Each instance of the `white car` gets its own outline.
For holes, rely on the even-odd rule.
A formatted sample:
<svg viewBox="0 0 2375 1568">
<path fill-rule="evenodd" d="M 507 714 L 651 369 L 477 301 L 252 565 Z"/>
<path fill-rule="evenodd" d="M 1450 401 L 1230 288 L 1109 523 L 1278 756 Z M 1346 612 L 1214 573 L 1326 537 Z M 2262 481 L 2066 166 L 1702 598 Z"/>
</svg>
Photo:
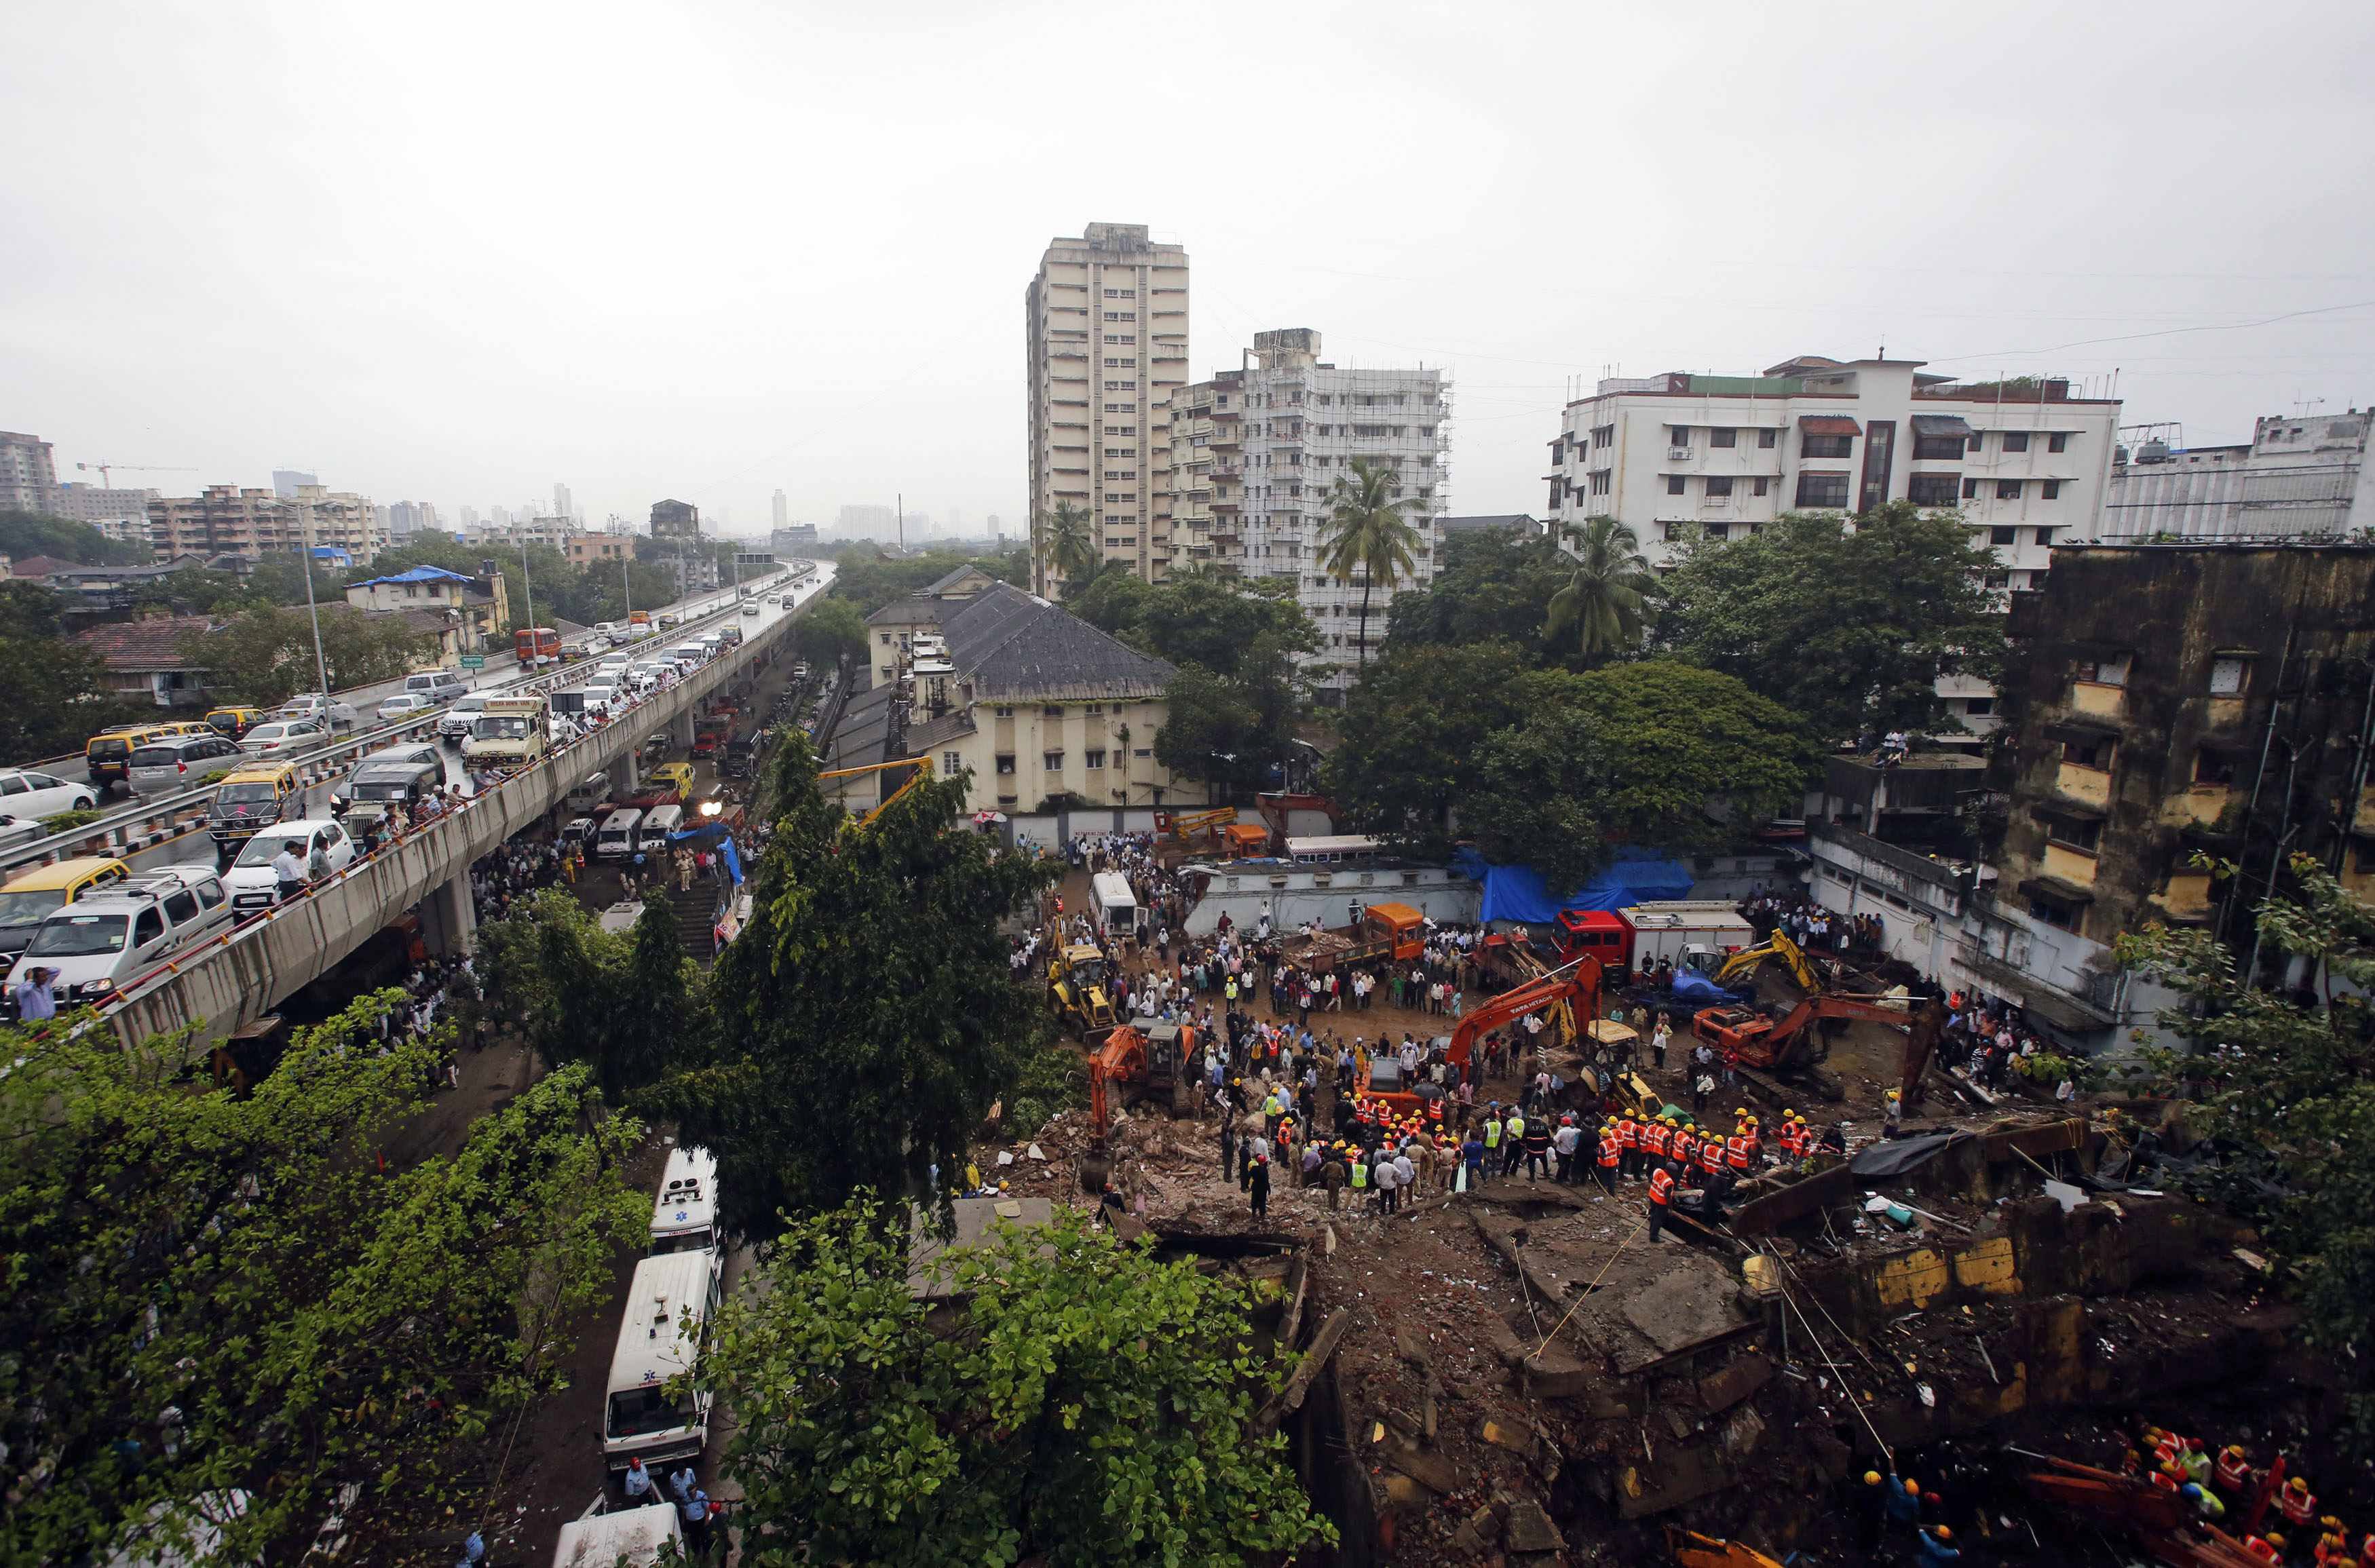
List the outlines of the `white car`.
<svg viewBox="0 0 2375 1568">
<path fill-rule="evenodd" d="M 358 722 L 358 714 L 351 703 L 334 699 L 325 699 L 321 693 L 301 693 L 283 704 L 278 712 L 278 717 L 312 720 L 323 724 L 325 728 L 352 728 Z"/>
<path fill-rule="evenodd" d="M 40 819 L 67 811 L 94 808 L 98 803 L 98 790 L 89 784 L 74 784 L 49 773 L 18 770 L 0 770 L 0 813 L 25 818 Z"/>
<path fill-rule="evenodd" d="M 663 673 L 663 666 L 656 661 L 642 661 L 629 667 L 625 672 L 624 678 L 628 688 L 639 693 L 646 693 L 659 685 Z"/>
<path fill-rule="evenodd" d="M 444 710 L 438 722 L 438 732 L 441 739 L 457 743 L 468 737 L 472 724 L 481 713 L 488 700 L 484 694 L 473 694 L 459 699 Z"/>
<path fill-rule="evenodd" d="M 241 916 L 271 907 L 278 901 L 278 878 L 270 864 L 285 845 L 294 847 L 300 862 L 309 864 L 313 847 L 323 848 L 333 873 L 351 864 L 357 851 L 339 821 L 326 818 L 291 820 L 261 831 L 250 840 L 224 875 L 234 911 Z"/>
<path fill-rule="evenodd" d="M 258 758 L 276 758 L 322 746 L 331 738 L 327 730 L 317 722 L 296 719 L 277 719 L 252 726 L 241 739 L 239 745 L 249 756 Z"/>
<path fill-rule="evenodd" d="M 428 712 L 438 704 L 429 696 L 420 692 L 407 691 L 391 695 L 380 703 L 375 712 L 376 720 L 384 724 L 396 722 Z"/>
<path fill-rule="evenodd" d="M 39 819 L 31 818 L 0 814 L 0 850 L 17 847 L 41 838 L 44 831 Z"/>
</svg>

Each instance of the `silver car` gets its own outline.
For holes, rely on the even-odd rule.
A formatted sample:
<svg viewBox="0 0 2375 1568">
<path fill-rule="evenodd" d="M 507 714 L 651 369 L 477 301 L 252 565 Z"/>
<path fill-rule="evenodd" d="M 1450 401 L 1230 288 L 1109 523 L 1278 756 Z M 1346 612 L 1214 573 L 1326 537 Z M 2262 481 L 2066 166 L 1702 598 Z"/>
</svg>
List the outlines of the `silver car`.
<svg viewBox="0 0 2375 1568">
<path fill-rule="evenodd" d="M 322 724 L 325 728 L 353 728 L 358 722 L 359 715 L 351 703 L 317 693 L 301 693 L 286 701 L 278 712 L 277 717 L 309 720 Z"/>
<path fill-rule="evenodd" d="M 153 796 L 199 788 L 241 765 L 246 759 L 238 744 L 219 735 L 160 737 L 135 749 L 129 759 L 128 784 L 136 796 Z"/>
<path fill-rule="evenodd" d="M 238 743 L 239 748 L 254 758 L 276 758 L 321 746 L 331 739 L 327 730 L 315 722 L 283 718 L 252 726 Z"/>
</svg>

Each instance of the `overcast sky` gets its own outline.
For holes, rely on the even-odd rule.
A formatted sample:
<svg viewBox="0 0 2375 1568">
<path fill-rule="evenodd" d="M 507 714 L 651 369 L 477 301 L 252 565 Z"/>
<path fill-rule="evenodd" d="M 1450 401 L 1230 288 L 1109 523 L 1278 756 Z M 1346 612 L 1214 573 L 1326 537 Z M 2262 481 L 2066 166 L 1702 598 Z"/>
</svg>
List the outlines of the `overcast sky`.
<svg viewBox="0 0 2375 1568">
<path fill-rule="evenodd" d="M 1684 369 L 1748 373 L 1797 352 L 1919 358 L 1947 372 L 2117 377 L 2127 421 L 2181 420 L 2191 442 L 2247 438 L 2254 414 L 2375 400 L 2374 6 L 2198 3 L 1618 6 L 1542 5 L 467 5 L 78 0 L 17 9 L 0 65 L 0 425 L 53 440 L 62 470 L 102 459 L 189 469 L 116 477 L 178 493 L 294 466 L 378 499 L 515 506 L 562 480 L 595 521 L 674 495 L 756 530 L 780 486 L 799 520 L 873 501 L 1020 529 L 1025 493 L 1022 290 L 1047 240 L 1094 220 L 1141 222 L 1189 249 L 1194 376 L 1234 364 L 1258 328 L 1316 327 L 1336 363 L 1444 365 L 1455 374 L 1453 510 L 1540 511 L 1545 448 L 1572 380 Z"/>
</svg>

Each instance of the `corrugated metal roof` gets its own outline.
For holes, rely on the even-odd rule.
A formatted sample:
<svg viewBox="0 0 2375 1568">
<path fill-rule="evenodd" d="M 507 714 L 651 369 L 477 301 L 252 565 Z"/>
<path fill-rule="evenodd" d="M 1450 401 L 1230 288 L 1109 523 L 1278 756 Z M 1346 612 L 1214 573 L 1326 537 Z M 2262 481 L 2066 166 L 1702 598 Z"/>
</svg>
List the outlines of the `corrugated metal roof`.
<svg viewBox="0 0 2375 1568">
<path fill-rule="evenodd" d="M 1914 433 L 1920 436 L 1958 436 L 1967 438 L 1974 432 L 1967 420 L 1959 416 L 1944 415 L 1912 415 L 1909 421 Z"/>
<path fill-rule="evenodd" d="M 1826 416 L 1809 415 L 1799 418 L 1798 424 L 1802 433 L 1817 434 L 1860 436 L 1862 432 L 1860 425 L 1855 419 L 1842 416 Z"/>
</svg>

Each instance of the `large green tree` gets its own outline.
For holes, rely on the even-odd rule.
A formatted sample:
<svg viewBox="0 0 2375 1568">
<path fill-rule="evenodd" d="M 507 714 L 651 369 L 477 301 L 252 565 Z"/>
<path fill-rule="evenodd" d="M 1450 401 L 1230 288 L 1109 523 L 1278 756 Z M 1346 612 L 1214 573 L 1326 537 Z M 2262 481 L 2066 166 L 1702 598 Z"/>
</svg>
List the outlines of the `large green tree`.
<svg viewBox="0 0 2375 1568">
<path fill-rule="evenodd" d="M 1477 789 L 1459 806 L 1460 820 L 1488 861 L 1533 865 L 1556 891 L 1571 891 L 1604 866 L 1620 844 L 1687 852 L 1731 843 L 1745 825 L 1798 806 L 1816 759 L 1793 716 L 1729 676 L 1671 661 L 1646 661 L 1576 674 L 1542 670 L 1518 683 L 1518 722 L 1495 731 L 1479 750 Z"/>
<path fill-rule="evenodd" d="M 79 749 L 93 733 L 108 725 L 137 719 L 144 711 L 120 701 L 108 688 L 103 662 L 88 649 L 62 635 L 57 594 L 35 582 L 0 581 L 0 755 L 28 760 Z"/>
<path fill-rule="evenodd" d="M 1427 643 L 1391 647 L 1350 691 L 1337 725 L 1339 740 L 1322 766 L 1322 784 L 1358 830 L 1384 836 L 1412 855 L 1433 859 L 1449 854 L 1454 834 L 1454 808 L 1482 783 L 1478 763 L 1486 741 L 1522 716 L 1521 683 L 1532 667 L 1527 654 L 1510 642 L 1492 641 L 1467 646 Z"/>
<path fill-rule="evenodd" d="M 2351 1424 L 2361 1447 L 2375 1447 L 2375 1382 L 2366 1368 L 2375 1340 L 2375 908 L 2347 890 L 2312 857 L 2295 856 L 2279 890 L 2253 912 L 2263 962 L 2298 972 L 2300 986 L 2278 991 L 2250 984 L 2238 973 L 2237 955 L 2204 930 L 2150 924 L 2114 944 L 2121 962 L 2174 990 L 2181 999 L 2160 1014 L 2161 1026 L 2199 1049 L 2147 1053 L 2162 1090 L 2184 1104 L 2181 1125 L 2221 1156 L 2151 1177 L 2226 1203 L 2260 1226 L 2278 1267 L 2275 1277 L 2301 1303 L 2306 1337 L 2346 1386 Z"/>
<path fill-rule="evenodd" d="M 1656 582 L 1632 527 L 1604 514 L 1561 528 L 1557 537 L 1572 550 L 1566 582 L 1551 596 L 1546 607 L 1544 640 L 1554 651 L 1577 655 L 1588 666 L 1630 652 L 1639 644 Z"/>
<path fill-rule="evenodd" d="M 270 707 L 296 692 L 317 689 L 313 618 L 306 609 L 260 605 L 209 628 L 185 633 L 180 641 L 183 655 L 207 670 L 208 685 L 220 697 Z M 318 614 L 322 656 L 333 691 L 394 678 L 429 656 L 434 643 L 397 617 L 369 617 L 340 600 L 321 607 Z"/>
<path fill-rule="evenodd" d="M 376 1020 L 397 1000 L 393 992 L 362 998 L 324 1027 L 300 1031 L 284 1060 L 244 1098 L 207 1088 L 207 1055 L 172 1037 L 125 1052 L 108 1031 L 0 1032 L 10 1070 L 0 1078 L 0 1231 L 9 1278 L 0 1303 L 0 1421 L 9 1481 L 0 1559 L 14 1563 L 106 1561 L 128 1527 L 224 1488 L 248 1491 L 251 1510 L 231 1526 L 222 1561 L 292 1561 L 344 1482 L 361 1480 L 377 1537 L 428 1525 L 450 1541 L 446 1503 L 475 1513 L 502 1431 L 565 1376 L 571 1326 L 609 1292 L 617 1250 L 639 1239 L 649 1208 L 620 1173 L 642 1129 L 603 1114 L 588 1072 L 571 1067 L 546 1078 L 476 1124 L 457 1153 L 387 1167 L 380 1157 L 431 1105 L 436 1051 L 404 1035 L 382 1047 Z"/>
<path fill-rule="evenodd" d="M 1291 653 L 1311 654 L 1320 649 L 1317 630 L 1297 601 L 1293 579 L 1263 578 L 1242 581 L 1220 577 L 1194 576 L 1155 585 L 1139 596 L 1135 622 L 1119 630 L 1124 639 L 1175 664 L 1194 664 L 1230 678 L 1240 675 L 1247 654 L 1262 637 Z"/>
<path fill-rule="evenodd" d="M 800 657 L 819 667 L 831 666 L 845 659 L 863 664 L 868 655 L 868 635 L 864 620 L 853 602 L 829 595 L 804 607 L 792 631 L 793 643 Z"/>
<path fill-rule="evenodd" d="M 0 509 L 0 551 L 20 562 L 42 556 L 80 564 L 146 565 L 152 560 L 152 552 L 145 538 L 130 542 L 109 540 L 89 523 L 20 509 Z"/>
<path fill-rule="evenodd" d="M 726 1305 L 702 1373 L 736 1414 L 728 1467 L 742 1487 L 746 1561 L 767 1565 L 843 1562 L 916 1568 L 1041 1562 L 1060 1568 L 1129 1562 L 1213 1568 L 1291 1561 L 1301 1548 L 1335 1538 L 1296 1480 L 1282 1436 L 1257 1429 L 1257 1403 L 1283 1379 L 1289 1361 L 1257 1350 L 1247 1288 L 1091 1227 L 1079 1211 L 1059 1208 L 1048 1226 L 998 1232 L 982 1245 L 937 1255 L 936 1266 L 964 1306 L 947 1325 L 908 1286 L 911 1256 L 902 1212 L 860 1203 L 794 1224 L 750 1290 Z"/>
<path fill-rule="evenodd" d="M 1833 744 L 1873 730 L 1932 728 L 1944 716 L 1933 689 L 1941 675 L 1995 676 L 2003 661 L 2003 619 L 1983 580 L 1998 564 L 1956 512 L 1927 513 L 1900 501 L 1849 520 L 1832 513 L 1786 513 L 1747 539 L 1693 541 L 1663 573 L 1662 644 L 1680 658 L 1729 674 L 1802 716 L 1817 737 Z"/>
<path fill-rule="evenodd" d="M 1086 511 L 1065 500 L 1034 522 L 1032 550 L 1045 570 L 1061 577 L 1060 595 L 1068 599 L 1088 585 L 1097 573 L 1102 560 L 1093 521 Z"/>
<path fill-rule="evenodd" d="M 540 891 L 525 911 L 487 927 L 482 961 L 490 990 L 514 1008 L 529 1042 L 549 1064 L 585 1063 L 604 1095 L 615 1102 L 657 1080 L 678 1037 L 703 1027 L 698 969 L 683 950 L 669 902 L 657 892 L 648 895 L 636 923 L 627 933 L 608 933 L 572 890 L 557 887 Z"/>
<path fill-rule="evenodd" d="M 774 1235 L 779 1215 L 829 1208 L 860 1187 L 888 1193 L 926 1190 L 928 1169 L 961 1167 L 966 1138 L 1016 1079 L 1046 1020 L 1036 992 L 1013 979 L 999 923 L 1054 882 L 1057 863 L 997 851 L 988 838 L 955 826 L 965 801 L 962 779 L 923 781 L 858 827 L 821 796 L 808 737 L 795 730 L 785 736 L 772 775 L 775 833 L 754 872 L 752 917 L 715 964 L 709 986 L 711 1026 L 679 1034 L 661 1082 L 638 1102 L 678 1122 L 683 1138 L 717 1152 L 728 1222 L 747 1236 Z"/>
<path fill-rule="evenodd" d="M 1349 473 L 1337 478 L 1329 495 L 1329 514 L 1324 523 L 1319 559 L 1324 570 L 1343 583 L 1358 578 L 1363 592 L 1359 607 L 1359 663 L 1365 670 L 1368 654 L 1367 625 L 1376 591 L 1382 588 L 1389 601 L 1400 583 L 1415 572 L 1415 552 L 1424 546 L 1422 536 L 1406 516 L 1416 501 L 1400 497 L 1400 478 L 1392 467 L 1356 458 L 1351 461 Z"/>
<path fill-rule="evenodd" d="M 1436 572 L 1426 588 L 1407 590 L 1394 596 L 1388 609 L 1385 652 L 1423 644 L 1460 645 L 1501 641 L 1533 654 L 1542 647 L 1542 631 L 1549 602 L 1564 584 L 1563 559 L 1548 548 L 1548 536 L 1498 529 L 1449 535 L 1441 545 Z"/>
</svg>

